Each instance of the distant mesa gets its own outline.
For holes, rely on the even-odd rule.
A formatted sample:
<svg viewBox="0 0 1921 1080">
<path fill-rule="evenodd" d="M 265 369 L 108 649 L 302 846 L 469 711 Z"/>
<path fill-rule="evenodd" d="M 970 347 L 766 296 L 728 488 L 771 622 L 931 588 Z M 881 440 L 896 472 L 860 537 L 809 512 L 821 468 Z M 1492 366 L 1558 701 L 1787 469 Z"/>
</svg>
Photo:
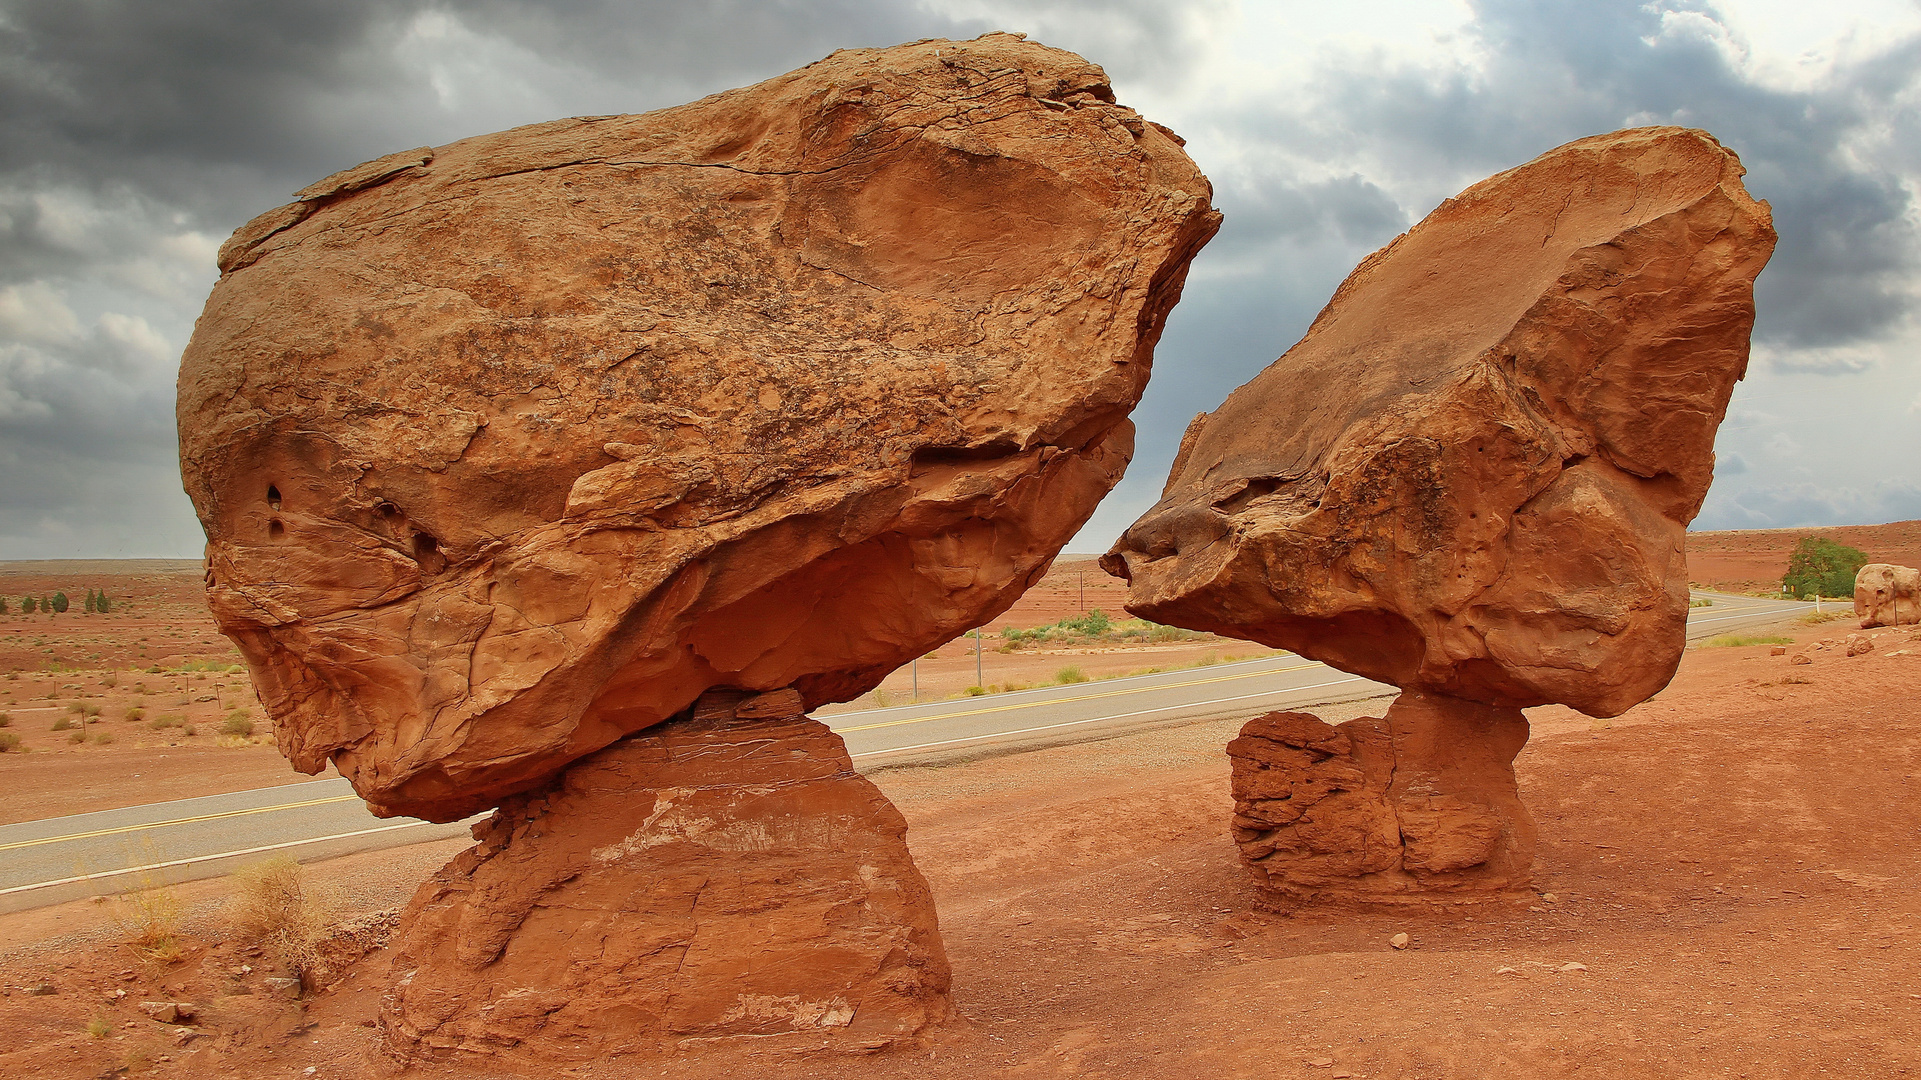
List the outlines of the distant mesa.
<svg viewBox="0 0 1921 1080">
<path fill-rule="evenodd" d="M 1127 531 L 1102 564 L 1130 582 L 1128 610 L 1145 618 L 1282 647 L 1405 690 L 1386 716 L 1322 731 L 1303 720 L 1256 720 L 1235 744 L 1236 832 L 1248 864 L 1275 890 L 1294 897 L 1367 899 L 1500 894 L 1526 883 L 1534 832 L 1515 791 L 1511 762 L 1527 738 L 1522 708 L 1559 702 L 1596 716 L 1615 716 L 1664 687 L 1681 659 L 1688 599 L 1683 537 L 1712 479 L 1714 434 L 1747 363 L 1755 281 L 1775 243 L 1768 208 L 1743 190 L 1739 159 L 1704 132 L 1665 127 L 1628 130 L 1576 141 L 1471 187 L 1356 267 L 1296 346 L 1187 430 L 1162 500 Z"/>
<path fill-rule="evenodd" d="M 946 965 L 926 890 L 902 843 L 903 824 L 805 710 L 867 692 L 891 670 L 1005 611 L 1122 475 L 1153 350 L 1194 256 L 1219 227 L 1209 185 L 1171 133 L 1117 103 L 1103 70 L 1072 54 L 997 34 L 844 53 L 763 83 L 650 115 L 565 119 L 386 157 L 321 181 L 240 229 L 220 253 L 222 273 L 183 359 L 178 408 L 185 482 L 208 536 L 208 602 L 246 657 L 285 752 L 309 773 L 333 762 L 378 812 L 448 820 L 503 805 L 479 846 L 425 885 L 404 919 L 398 951 L 414 961 L 385 1020 L 388 1048 L 403 1056 L 595 1054 L 627 1040 L 781 1033 L 851 1049 L 910 1036 L 945 1011 Z M 742 972 L 790 947 L 793 956 L 841 954 L 838 985 L 798 960 L 792 985 Z M 597 965 L 571 971 L 567 957 L 606 943 Z M 675 906 L 700 903 L 702 931 Z"/>
</svg>

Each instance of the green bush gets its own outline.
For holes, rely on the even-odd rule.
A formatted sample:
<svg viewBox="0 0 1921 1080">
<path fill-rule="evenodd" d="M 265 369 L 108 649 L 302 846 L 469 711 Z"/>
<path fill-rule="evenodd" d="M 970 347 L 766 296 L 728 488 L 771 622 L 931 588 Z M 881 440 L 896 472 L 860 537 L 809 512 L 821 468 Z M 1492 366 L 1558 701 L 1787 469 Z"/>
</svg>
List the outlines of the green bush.
<svg viewBox="0 0 1921 1080">
<path fill-rule="evenodd" d="M 63 613 L 67 612 L 70 606 L 69 600 L 64 592 L 56 592 L 52 599 L 52 610 L 56 613 Z"/>
<path fill-rule="evenodd" d="M 1055 682 L 1062 685 L 1082 683 L 1089 681 L 1087 676 L 1079 666 L 1067 666 L 1059 670 L 1055 676 Z"/>
<path fill-rule="evenodd" d="M 23 614 L 31 614 L 35 612 L 36 608 L 36 598 L 30 597 L 23 597 L 21 603 L 21 609 Z"/>
<path fill-rule="evenodd" d="M 1790 557 L 1787 571 L 1782 580 L 1790 595 L 1797 597 L 1816 595 L 1836 597 L 1853 597 L 1855 574 L 1869 561 L 1867 555 L 1859 550 L 1823 538 L 1808 536 L 1800 539 Z"/>
<path fill-rule="evenodd" d="M 152 730 L 161 731 L 171 728 L 184 727 L 186 723 L 184 716 L 177 714 L 164 714 L 149 721 L 149 726 Z"/>
<path fill-rule="evenodd" d="M 145 719 L 145 714 L 144 709 L 137 707 L 130 707 L 125 711 L 124 720 L 131 722 L 138 722 Z"/>
<path fill-rule="evenodd" d="M 50 730 L 57 732 L 71 730 L 77 725 L 70 718 L 62 717 L 55 721 Z"/>
<path fill-rule="evenodd" d="M 93 736 L 93 742 L 98 745 L 109 745 L 115 741 L 115 737 L 113 733 L 109 731 L 100 731 Z"/>
<path fill-rule="evenodd" d="M 221 725 L 220 734 L 239 737 L 250 737 L 254 734 L 255 726 L 254 722 L 245 712 L 237 710 L 228 715 Z"/>
<path fill-rule="evenodd" d="M 96 597 L 96 607 L 99 613 L 109 613 L 111 609 L 110 603 L 108 598 L 104 591 L 100 591 Z"/>
<path fill-rule="evenodd" d="M 1703 608 L 1712 607 L 1714 603 L 1713 599 L 1704 597 L 1690 599 L 1689 608 Z"/>
<path fill-rule="evenodd" d="M 75 730 L 69 733 L 68 738 L 69 743 L 77 745 L 85 743 L 88 737 L 84 731 Z"/>
<path fill-rule="evenodd" d="M 9 732 L 0 732 L 0 753 L 14 752 L 19 750 L 21 741 L 16 734 Z"/>
<path fill-rule="evenodd" d="M 11 726 L 13 719 L 10 713 L 0 712 L 0 729 Z"/>
</svg>

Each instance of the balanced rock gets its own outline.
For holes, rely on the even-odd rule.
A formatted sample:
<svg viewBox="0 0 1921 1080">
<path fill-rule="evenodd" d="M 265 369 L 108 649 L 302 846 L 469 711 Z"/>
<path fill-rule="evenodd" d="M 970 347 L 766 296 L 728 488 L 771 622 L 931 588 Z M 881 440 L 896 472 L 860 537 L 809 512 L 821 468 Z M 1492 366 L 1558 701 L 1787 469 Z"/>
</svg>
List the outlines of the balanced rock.
<svg viewBox="0 0 1921 1080">
<path fill-rule="evenodd" d="M 285 752 L 305 772 L 333 763 L 377 810 L 451 821 L 544 783 L 570 762 L 682 712 L 709 687 L 796 691 L 808 708 L 860 695 L 898 666 L 1007 609 L 1122 475 L 1154 347 L 1193 256 L 1219 226 L 1207 183 L 1170 133 L 1117 104 L 1103 70 L 1074 55 L 996 33 L 979 39 L 842 52 L 791 74 L 658 113 L 560 120 L 379 159 L 322 181 L 240 229 L 220 253 L 222 273 L 183 359 L 178 406 L 184 480 L 208 535 L 208 597 L 218 623 L 243 651 Z"/>
<path fill-rule="evenodd" d="M 1921 569 L 1882 563 L 1872 563 L 1862 566 L 1857 573 L 1854 596 L 1854 610 L 1863 628 L 1921 623 Z"/>
<path fill-rule="evenodd" d="M 601 1059 L 679 1038 L 778 1037 L 784 1049 L 868 1049 L 912 1036 L 945 1015 L 949 973 L 927 885 L 908 854 L 903 816 L 853 768 L 840 739 L 811 718 L 771 715 L 767 703 L 718 690 L 704 696 L 694 715 L 624 738 L 575 765 L 547 788 L 510 799 L 475 831 L 479 841 L 423 885 L 403 915 L 396 938 L 398 983 L 382 1002 L 386 1047 L 400 1060 Z"/>
<path fill-rule="evenodd" d="M 1477 802 L 1503 823 L 1482 872 L 1457 866 L 1448 882 L 1504 888 L 1525 879 L 1525 821 L 1511 792 L 1514 710 L 1558 701 L 1595 716 L 1614 716 L 1666 686 L 1682 655 L 1688 599 L 1682 539 L 1711 482 L 1714 434 L 1747 361 L 1755 280 L 1775 242 L 1768 209 L 1745 193 L 1739 159 L 1702 131 L 1652 127 L 1579 140 L 1469 188 L 1357 267 L 1296 346 L 1187 430 L 1161 501 L 1128 530 L 1102 564 L 1130 581 L 1128 610 L 1152 620 L 1258 640 L 1421 695 L 1406 721 L 1427 734 L 1392 740 L 1396 754 L 1466 755 L 1482 773 L 1397 757 L 1390 768 L 1441 778 L 1424 796 Z M 1354 887 L 1402 893 L 1407 881 L 1395 877 Z M 1481 736 L 1477 720 L 1491 706 L 1507 712 Z M 1405 799 L 1379 804 L 1405 830 Z M 1449 740 L 1493 740 L 1465 751 Z"/>
</svg>

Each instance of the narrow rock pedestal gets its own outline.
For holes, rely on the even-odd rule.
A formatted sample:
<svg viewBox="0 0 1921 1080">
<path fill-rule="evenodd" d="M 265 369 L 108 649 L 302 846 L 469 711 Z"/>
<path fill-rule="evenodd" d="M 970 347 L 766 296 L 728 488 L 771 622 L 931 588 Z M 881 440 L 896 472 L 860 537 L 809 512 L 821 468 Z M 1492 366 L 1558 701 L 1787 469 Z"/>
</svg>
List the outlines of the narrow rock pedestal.
<svg viewBox="0 0 1921 1080">
<path fill-rule="evenodd" d="M 1291 901 L 1435 904 L 1520 896 L 1528 883 L 1537 832 L 1518 795 L 1512 762 L 1528 738 L 1528 724 L 1520 710 L 1411 691 L 1400 695 L 1382 718 L 1362 717 L 1334 727 L 1307 713 L 1270 713 L 1249 721 L 1226 749 L 1232 763 L 1233 833 L 1245 863 L 1267 889 Z"/>
<path fill-rule="evenodd" d="M 912 1038 L 947 1015 L 949 974 L 932 898 L 905 845 L 906 820 L 872 784 L 854 772 L 841 738 L 801 713 L 799 695 L 786 691 L 755 696 L 718 691 L 705 695 L 691 716 L 622 740 L 576 764 L 548 789 L 512 799 L 475 830 L 478 841 L 422 886 L 401 918 L 394 975 L 381 1015 L 386 1051 L 402 1061 L 496 1056 L 537 1060 L 576 1060 L 733 1036 L 759 1036 L 796 1049 L 867 1050 Z"/>
</svg>

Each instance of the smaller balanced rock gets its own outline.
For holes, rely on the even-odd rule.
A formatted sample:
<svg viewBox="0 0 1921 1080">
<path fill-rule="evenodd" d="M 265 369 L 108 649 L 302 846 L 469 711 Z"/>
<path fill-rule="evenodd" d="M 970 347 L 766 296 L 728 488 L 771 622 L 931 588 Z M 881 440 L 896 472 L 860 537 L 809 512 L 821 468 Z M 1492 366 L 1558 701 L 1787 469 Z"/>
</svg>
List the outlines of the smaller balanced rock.
<svg viewBox="0 0 1921 1080">
<path fill-rule="evenodd" d="M 1528 736 L 1523 707 L 1559 702 L 1599 717 L 1616 715 L 1664 687 L 1683 649 L 1688 596 L 1682 540 L 1712 478 L 1714 433 L 1747 362 L 1755 280 L 1775 242 L 1768 209 L 1743 190 L 1739 159 L 1706 133 L 1664 126 L 1581 139 L 1471 187 L 1356 267 L 1295 347 L 1187 429 L 1161 501 L 1129 529 L 1102 564 L 1131 582 L 1127 610 L 1148 619 L 1260 641 L 1405 690 L 1384 716 L 1331 727 L 1298 715 L 1257 719 L 1233 744 L 1237 835 L 1248 863 L 1267 884 L 1288 895 L 1386 898 L 1499 893 L 1526 881 L 1534 829 L 1516 793 L 1511 763 Z"/>
</svg>

